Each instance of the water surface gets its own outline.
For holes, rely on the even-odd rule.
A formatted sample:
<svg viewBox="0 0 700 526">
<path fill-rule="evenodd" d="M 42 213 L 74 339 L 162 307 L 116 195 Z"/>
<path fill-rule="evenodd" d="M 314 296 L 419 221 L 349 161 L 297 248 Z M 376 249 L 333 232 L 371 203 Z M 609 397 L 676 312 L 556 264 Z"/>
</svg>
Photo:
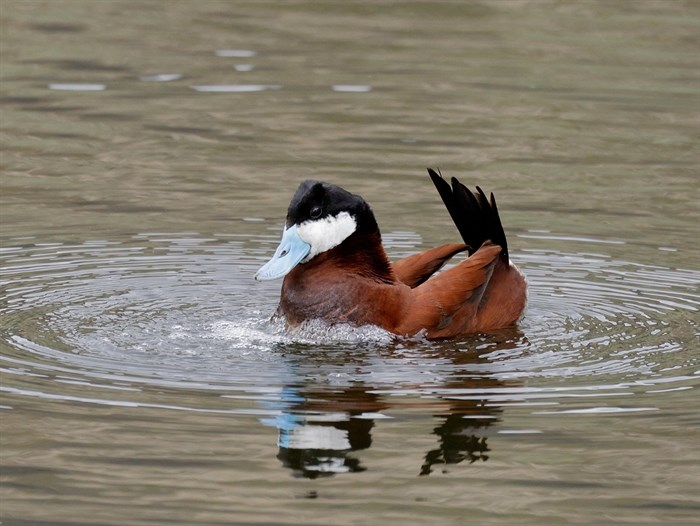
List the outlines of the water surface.
<svg viewBox="0 0 700 526">
<path fill-rule="evenodd" d="M 534 2 L 287 4 L 208 2 L 60 2 L 8 1 L 0 12 L 2 170 L 0 335 L 1 519 L 5 524 L 432 524 L 693 523 L 700 511 L 699 386 L 700 274 L 698 238 L 699 8 L 695 2 L 578 3 Z M 514 260 L 529 279 L 530 302 L 518 327 L 446 343 L 396 338 L 377 329 L 312 325 L 294 333 L 269 319 L 279 297 L 279 283 L 256 283 L 251 277 L 275 249 L 288 200 L 302 178 L 322 178 L 364 195 L 374 209 L 392 259 L 458 238 L 425 172 L 427 165 L 496 193 Z"/>
</svg>

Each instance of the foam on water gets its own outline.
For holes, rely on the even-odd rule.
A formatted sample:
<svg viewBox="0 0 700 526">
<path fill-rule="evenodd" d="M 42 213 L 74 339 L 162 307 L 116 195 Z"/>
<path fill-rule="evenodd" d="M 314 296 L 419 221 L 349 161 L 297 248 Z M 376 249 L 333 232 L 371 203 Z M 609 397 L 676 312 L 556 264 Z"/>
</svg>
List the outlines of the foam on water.
<svg viewBox="0 0 700 526">
<path fill-rule="evenodd" d="M 211 327 L 213 337 L 226 341 L 237 347 L 247 348 L 251 346 L 263 349 L 269 349 L 278 344 L 331 345 L 336 345 L 359 343 L 389 344 L 395 337 L 386 331 L 376 326 L 369 326 L 357 327 L 346 324 L 340 324 L 330 325 L 318 320 L 313 320 L 294 327 L 287 327 L 282 319 L 274 318 L 267 322 L 261 323 L 259 319 L 242 320 L 242 322 L 224 321 L 215 322 Z"/>
</svg>

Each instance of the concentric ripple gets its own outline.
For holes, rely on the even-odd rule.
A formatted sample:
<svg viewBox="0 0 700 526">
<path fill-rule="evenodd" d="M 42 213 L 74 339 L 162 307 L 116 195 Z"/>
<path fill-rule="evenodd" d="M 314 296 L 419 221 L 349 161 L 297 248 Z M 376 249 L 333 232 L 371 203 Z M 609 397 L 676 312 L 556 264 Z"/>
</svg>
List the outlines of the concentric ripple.
<svg viewBox="0 0 700 526">
<path fill-rule="evenodd" d="M 499 404 L 563 404 L 568 400 L 688 389 L 697 384 L 697 359 L 691 349 L 697 344 L 700 272 L 610 260 L 603 256 L 531 250 L 513 256 L 529 280 L 529 306 L 519 328 L 490 335 L 479 335 L 454 343 L 395 338 L 377 328 L 325 327 L 314 323 L 294 333 L 269 320 L 279 294 L 279 283 L 258 284 L 251 277 L 269 253 L 273 238 L 254 241 L 252 237 L 143 234 L 121 242 L 96 240 L 77 244 L 18 244 L 2 249 L 1 359 L 4 378 L 1 390 L 14 395 L 105 404 L 266 415 L 277 414 L 289 386 L 310 385 L 317 390 L 347 388 L 361 383 L 366 391 L 388 398 L 414 396 L 420 399 L 485 400 Z M 398 256 L 419 244 L 413 233 L 387 235 L 387 246 Z M 596 407 L 565 407 L 563 411 L 588 411 Z M 600 412 L 621 410 L 609 405 Z M 182 400 L 183 391 L 193 394 Z"/>
</svg>

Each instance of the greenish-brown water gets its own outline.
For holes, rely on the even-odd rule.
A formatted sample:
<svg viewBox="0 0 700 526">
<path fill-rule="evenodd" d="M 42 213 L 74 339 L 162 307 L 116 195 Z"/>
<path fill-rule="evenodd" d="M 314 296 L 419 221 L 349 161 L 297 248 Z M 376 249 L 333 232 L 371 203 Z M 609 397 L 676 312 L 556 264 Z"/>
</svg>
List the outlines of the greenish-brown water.
<svg viewBox="0 0 700 526">
<path fill-rule="evenodd" d="M 691 1 L 589 2 L 520 1 L 458 2 L 42 2 L 14 0 L 0 4 L 0 127 L 2 147 L 0 346 L 2 409 L 0 413 L 0 520 L 5 524 L 606 524 L 692 524 L 700 511 L 700 469 L 698 383 L 699 231 L 700 4 Z M 530 280 L 530 305 L 517 329 L 450 342 L 399 341 L 377 330 L 312 327 L 294 334 L 269 321 L 278 297 L 279 283 L 255 283 L 252 275 L 275 249 L 289 197 L 303 178 L 332 181 L 364 196 L 375 210 L 391 258 L 459 238 L 424 171 L 427 165 L 496 193 L 514 260 Z"/>
</svg>

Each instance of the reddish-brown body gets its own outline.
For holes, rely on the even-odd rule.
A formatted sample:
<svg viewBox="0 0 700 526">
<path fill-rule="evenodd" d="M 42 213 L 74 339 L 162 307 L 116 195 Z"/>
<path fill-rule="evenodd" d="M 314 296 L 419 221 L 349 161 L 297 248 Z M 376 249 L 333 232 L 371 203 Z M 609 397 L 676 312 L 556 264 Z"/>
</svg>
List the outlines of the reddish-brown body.
<svg viewBox="0 0 700 526">
<path fill-rule="evenodd" d="M 278 312 L 294 325 L 309 319 L 320 319 L 329 323 L 372 324 L 399 335 L 413 335 L 423 332 L 427 338 L 451 338 L 473 333 L 498 329 L 515 323 L 523 312 L 526 302 L 526 285 L 523 276 L 502 252 L 501 247 L 487 241 L 469 257 L 448 270 L 433 275 L 450 257 L 468 248 L 463 244 L 443 245 L 392 263 L 388 261 L 378 233 L 370 238 L 353 234 L 342 244 L 291 270 L 284 279 Z"/>
</svg>

